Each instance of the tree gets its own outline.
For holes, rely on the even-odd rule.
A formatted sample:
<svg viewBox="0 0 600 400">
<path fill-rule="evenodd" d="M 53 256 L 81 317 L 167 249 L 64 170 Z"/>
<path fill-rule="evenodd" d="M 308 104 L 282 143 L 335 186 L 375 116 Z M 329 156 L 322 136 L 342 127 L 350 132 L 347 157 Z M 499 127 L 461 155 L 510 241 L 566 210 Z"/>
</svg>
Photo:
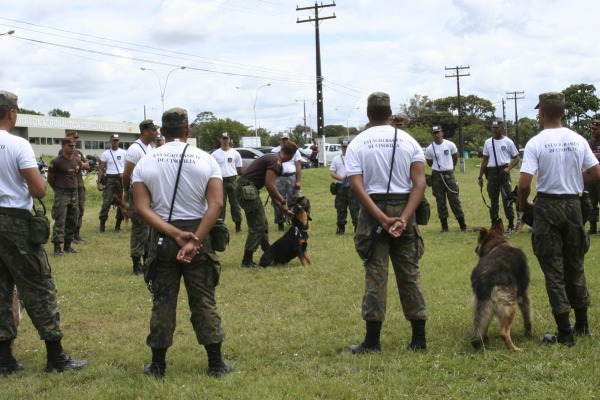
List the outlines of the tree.
<svg viewBox="0 0 600 400">
<path fill-rule="evenodd" d="M 203 122 L 199 124 L 191 126 L 190 136 L 196 138 L 198 147 L 207 150 L 214 149 L 220 147 L 220 137 L 223 132 L 229 132 L 231 139 L 232 147 L 241 147 L 241 136 L 250 136 L 249 133 L 248 127 L 236 121 L 230 119 L 216 120 L 209 122 Z M 254 133 L 253 131 L 251 137 Z"/>
<path fill-rule="evenodd" d="M 204 111 L 196 115 L 195 119 L 191 124 L 190 126 L 194 126 L 209 122 L 214 122 L 218 119 L 214 116 L 213 112 L 208 111 Z"/>
<path fill-rule="evenodd" d="M 48 112 L 48 115 L 54 117 L 59 117 L 70 118 L 71 115 L 69 111 L 64 111 L 58 108 L 54 108 L 54 109 Z"/>
<path fill-rule="evenodd" d="M 595 96 L 596 89 L 594 85 L 581 83 L 572 85 L 562 91 L 565 96 L 565 115 L 568 125 L 573 129 L 577 131 L 581 134 L 587 135 L 590 129 L 590 122 L 591 118 L 589 112 L 597 113 L 600 108 L 600 100 Z"/>
<path fill-rule="evenodd" d="M 323 127 L 323 132 L 326 137 L 336 137 L 347 136 L 347 130 L 345 126 L 341 125 L 327 125 Z"/>
<path fill-rule="evenodd" d="M 30 110 L 23 108 L 19 108 L 19 114 L 37 115 L 44 115 L 43 113 L 32 110 Z"/>
</svg>

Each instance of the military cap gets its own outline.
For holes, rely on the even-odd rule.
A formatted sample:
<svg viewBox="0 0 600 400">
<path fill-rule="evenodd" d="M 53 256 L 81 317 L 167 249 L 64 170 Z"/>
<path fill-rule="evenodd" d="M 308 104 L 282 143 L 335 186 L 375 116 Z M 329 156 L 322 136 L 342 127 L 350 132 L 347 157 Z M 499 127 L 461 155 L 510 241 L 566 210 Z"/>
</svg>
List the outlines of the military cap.
<svg viewBox="0 0 600 400">
<path fill-rule="evenodd" d="M 344 139 L 343 141 L 342 139 L 341 146 L 343 147 L 347 147 L 349 144 L 349 140 Z"/>
<path fill-rule="evenodd" d="M 545 106 L 554 105 L 565 107 L 565 97 L 563 93 L 557 92 L 546 92 L 548 93 L 543 93 L 539 95 L 539 102 L 535 109 L 538 109 Z"/>
<path fill-rule="evenodd" d="M 368 96 L 368 107 L 375 106 L 390 107 L 390 98 L 388 94 L 383 92 L 375 92 Z"/>
<path fill-rule="evenodd" d="M 436 125 L 432 127 L 432 133 L 433 133 L 437 132 L 442 131 L 441 127 L 437 125 Z"/>
<path fill-rule="evenodd" d="M 164 136 L 163 135 L 159 133 L 159 134 L 156 135 L 155 139 L 156 141 L 160 140 L 164 140 Z"/>
<path fill-rule="evenodd" d="M 504 122 L 501 120 L 496 120 L 492 122 L 492 127 L 499 127 L 504 125 Z"/>
<path fill-rule="evenodd" d="M 230 138 L 229 133 L 227 132 L 223 132 L 221 136 L 221 138 Z"/>
<path fill-rule="evenodd" d="M 0 106 L 4 106 L 15 107 L 18 109 L 18 97 L 14 94 L 10 92 L 4 91 L 0 91 Z"/>
<path fill-rule="evenodd" d="M 188 114 L 186 110 L 182 108 L 176 107 L 168 110 L 163 113 L 162 118 L 162 128 L 174 128 L 179 127 L 188 126 Z"/>
<path fill-rule="evenodd" d="M 156 125 L 154 123 L 152 119 L 148 119 L 144 120 L 139 124 L 140 132 L 142 132 L 146 129 L 150 129 L 157 130 L 159 127 Z"/>
<path fill-rule="evenodd" d="M 117 134 L 113 134 L 113 136 L 112 134 L 110 138 L 111 140 L 113 139 L 117 139 L 117 140 L 119 139 L 119 135 Z"/>
<path fill-rule="evenodd" d="M 289 139 L 289 135 L 287 133 L 283 133 L 281 137 L 281 139 Z"/>
</svg>

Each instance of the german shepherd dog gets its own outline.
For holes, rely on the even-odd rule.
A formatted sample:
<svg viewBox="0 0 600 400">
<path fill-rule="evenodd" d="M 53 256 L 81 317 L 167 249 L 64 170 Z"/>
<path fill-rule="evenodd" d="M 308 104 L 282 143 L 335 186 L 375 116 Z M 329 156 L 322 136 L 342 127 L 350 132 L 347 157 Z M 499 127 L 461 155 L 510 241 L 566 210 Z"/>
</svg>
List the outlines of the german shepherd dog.
<svg viewBox="0 0 600 400">
<path fill-rule="evenodd" d="M 287 264 L 294 258 L 298 257 L 302 266 L 312 265 L 312 261 L 307 251 L 308 232 L 310 228 L 310 201 L 305 197 L 295 197 L 290 202 L 290 208 L 293 212 L 294 216 L 291 222 L 291 226 L 285 234 L 268 248 L 260 258 L 259 265 L 264 267 L 281 264 Z"/>
<path fill-rule="evenodd" d="M 121 193 L 114 192 L 113 197 L 111 204 L 115 210 L 118 207 L 122 214 L 124 223 L 125 223 L 124 228 L 124 230 L 127 230 L 129 224 L 130 216 L 127 203 L 123 201 L 123 197 Z"/>
<path fill-rule="evenodd" d="M 474 316 L 474 328 L 471 337 L 471 343 L 476 350 L 489 344 L 488 328 L 494 315 L 498 318 L 501 326 L 501 336 L 509 350 L 520 351 L 511 340 L 510 330 L 516 314 L 516 309 L 518 304 L 522 314 L 526 336 L 531 337 L 531 300 L 529 295 L 530 273 L 526 257 L 523 251 L 510 242 L 504 235 L 504 227 L 501 219 L 498 219 L 490 231 L 485 228 L 480 229 L 477 246 L 475 251 L 480 258 L 471 275 L 471 284 L 473 291 L 472 305 Z"/>
</svg>

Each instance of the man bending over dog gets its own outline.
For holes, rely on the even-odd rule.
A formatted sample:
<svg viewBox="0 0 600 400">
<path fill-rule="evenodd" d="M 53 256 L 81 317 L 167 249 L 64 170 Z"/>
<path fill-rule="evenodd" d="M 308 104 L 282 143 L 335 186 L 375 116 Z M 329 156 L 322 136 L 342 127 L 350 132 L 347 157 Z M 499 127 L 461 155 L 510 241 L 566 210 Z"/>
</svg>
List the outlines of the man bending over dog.
<svg viewBox="0 0 600 400">
<path fill-rule="evenodd" d="M 416 224 L 414 213 L 423 198 L 426 186 L 424 168 L 425 158 L 421 147 L 408 133 L 389 125 L 391 111 L 389 94 L 376 92 L 368 96 L 367 115 L 371 127 L 357 136 L 348 146 L 346 164 L 351 189 L 362 206 L 359 216 L 355 239 L 355 246 L 358 254 L 364 262 L 366 282 L 361 314 L 366 323 L 366 335 L 363 342 L 348 347 L 354 355 L 381 350 L 380 334 L 386 311 L 389 260 L 391 259 L 395 274 L 404 317 L 412 323 L 412 339 L 408 345 L 411 350 L 426 350 L 425 326 L 428 315 L 420 283 L 419 260 L 424 251 L 423 242 Z"/>
<path fill-rule="evenodd" d="M 260 246 L 264 253 L 270 246 L 268 235 L 268 224 L 262 203 L 260 198 L 259 191 L 262 187 L 266 188 L 274 204 L 281 209 L 284 214 L 293 217 L 293 213 L 289 212 L 286 200 L 279 192 L 276 185 L 276 177 L 282 174 L 282 163 L 289 161 L 294 157 L 298 148 L 294 142 L 288 140 L 277 153 L 269 153 L 253 161 L 237 182 L 235 193 L 237 199 L 245 214 L 248 227 L 248 233 L 246 241 L 244 254 L 241 266 L 245 268 L 260 268 L 253 260 L 253 254 Z"/>
<path fill-rule="evenodd" d="M 543 338 L 544 343 L 558 343 L 570 346 L 575 345 L 574 334 L 589 335 L 587 312 L 590 301 L 584 271 L 584 255 L 589 248 L 589 238 L 586 233 L 579 198 L 584 189 L 584 185 L 600 181 L 600 167 L 598 161 L 584 138 L 575 132 L 563 127 L 561 121 L 565 111 L 565 95 L 558 92 L 547 92 L 539 95 L 539 103 L 536 107 L 539 111 L 539 119 L 545 129 L 528 141 L 525 150 L 518 188 L 519 211 L 523 212 L 533 207 L 535 223 L 532 228 L 532 247 L 545 277 L 546 287 L 553 315 L 559 331 L 555 334 L 546 334 Z M 527 200 L 531 190 L 532 177 L 538 173 L 536 188 L 537 196 L 534 207 Z M 572 307 L 575 311 L 575 327 L 571 327 L 569 316 Z"/>
</svg>

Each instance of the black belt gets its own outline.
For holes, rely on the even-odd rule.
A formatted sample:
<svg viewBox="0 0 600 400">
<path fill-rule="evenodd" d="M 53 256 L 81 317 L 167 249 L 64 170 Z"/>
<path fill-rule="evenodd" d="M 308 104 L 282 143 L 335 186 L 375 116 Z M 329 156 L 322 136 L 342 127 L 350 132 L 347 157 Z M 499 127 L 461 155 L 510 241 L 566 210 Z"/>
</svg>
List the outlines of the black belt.
<svg viewBox="0 0 600 400">
<path fill-rule="evenodd" d="M 290 173 L 283 173 L 282 176 L 287 177 L 288 177 L 296 175 L 296 173 L 294 172 Z"/>
<path fill-rule="evenodd" d="M 492 171 L 497 170 L 503 170 L 508 167 L 508 164 L 504 164 L 504 165 L 493 167 L 486 167 L 487 169 Z"/>
<path fill-rule="evenodd" d="M 579 194 L 551 194 L 538 192 L 537 195 L 539 197 L 544 198 L 565 199 L 577 199 L 580 197 Z"/>
<path fill-rule="evenodd" d="M 105 175 L 109 178 L 113 178 L 117 177 L 120 178 L 120 174 L 107 174 Z"/>
<path fill-rule="evenodd" d="M 393 193 L 389 194 L 371 194 L 370 196 L 372 200 L 376 202 L 388 200 L 406 200 L 408 199 L 410 194 L 402 194 Z"/>
<path fill-rule="evenodd" d="M 77 190 L 77 188 L 70 189 L 64 188 L 59 188 L 57 187 L 53 190 L 56 191 L 58 190 L 68 192 L 73 192 Z"/>
<path fill-rule="evenodd" d="M 453 174 L 453 170 L 444 171 L 432 170 L 433 175 L 434 174 L 436 173 L 444 175 L 451 175 Z"/>
<path fill-rule="evenodd" d="M 4 215 L 23 219 L 30 219 L 32 215 L 30 211 L 23 209 L 14 208 L 0 207 L 0 215 Z"/>
<path fill-rule="evenodd" d="M 224 177 L 223 176 L 223 181 L 230 181 L 237 180 L 235 179 L 239 176 L 235 175 L 234 176 Z"/>
</svg>

